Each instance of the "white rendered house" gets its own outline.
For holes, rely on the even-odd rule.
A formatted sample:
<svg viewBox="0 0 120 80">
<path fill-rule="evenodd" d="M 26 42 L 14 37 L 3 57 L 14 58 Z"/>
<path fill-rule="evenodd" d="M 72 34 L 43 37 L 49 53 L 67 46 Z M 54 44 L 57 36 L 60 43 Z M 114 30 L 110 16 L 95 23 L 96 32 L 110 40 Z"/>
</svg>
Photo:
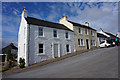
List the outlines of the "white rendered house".
<svg viewBox="0 0 120 80">
<path fill-rule="evenodd" d="M 73 52 L 75 51 L 75 48 L 74 35 L 73 31 L 68 28 L 65 26 L 61 24 L 42 20 L 30 17 L 27 16 L 27 12 L 25 8 L 24 9 L 22 13 L 21 22 L 19 30 L 18 41 L 18 63 L 20 57 L 25 59 L 26 66 L 31 65 L 35 63 L 39 62 L 53 58 L 59 57 Z"/>
</svg>

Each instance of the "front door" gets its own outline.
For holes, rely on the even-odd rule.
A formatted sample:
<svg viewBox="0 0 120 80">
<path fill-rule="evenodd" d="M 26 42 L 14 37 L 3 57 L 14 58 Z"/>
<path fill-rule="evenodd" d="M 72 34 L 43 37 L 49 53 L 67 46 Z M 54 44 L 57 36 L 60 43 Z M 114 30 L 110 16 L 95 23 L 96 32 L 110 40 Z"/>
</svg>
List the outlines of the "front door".
<svg viewBox="0 0 120 80">
<path fill-rule="evenodd" d="M 54 44 L 54 58 L 57 58 L 58 56 L 58 44 Z"/>
<path fill-rule="evenodd" d="M 89 43 L 87 38 L 86 41 L 87 49 L 89 49 Z"/>
</svg>

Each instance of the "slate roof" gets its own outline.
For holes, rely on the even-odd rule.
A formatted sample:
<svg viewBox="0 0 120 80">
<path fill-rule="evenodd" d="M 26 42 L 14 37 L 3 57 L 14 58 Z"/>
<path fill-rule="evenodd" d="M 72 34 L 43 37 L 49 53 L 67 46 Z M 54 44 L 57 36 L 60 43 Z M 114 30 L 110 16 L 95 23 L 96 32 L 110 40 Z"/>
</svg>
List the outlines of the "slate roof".
<svg viewBox="0 0 120 80">
<path fill-rule="evenodd" d="M 98 33 L 97 33 L 97 37 L 107 38 L 108 37 L 102 34 Z"/>
<path fill-rule="evenodd" d="M 96 30 L 88 26 L 83 25 L 78 23 L 73 22 L 68 20 L 68 22 L 72 23 L 74 26 L 77 26 L 89 29 L 95 30 L 96 32 Z"/>
<path fill-rule="evenodd" d="M 2 49 L 2 54 L 6 54 L 9 50 L 14 49 L 18 50 L 19 49 L 15 46 L 14 45 L 12 42 L 11 44 L 3 48 Z"/>
<path fill-rule="evenodd" d="M 116 36 L 110 33 L 106 32 L 105 33 L 109 35 L 110 35 L 111 38 L 116 38 Z"/>
<path fill-rule="evenodd" d="M 43 20 L 30 17 L 26 17 L 28 18 L 25 18 L 28 24 L 36 25 L 41 26 L 53 28 L 55 28 L 59 29 L 73 31 L 71 30 L 65 26 L 61 24 L 48 21 Z"/>
</svg>

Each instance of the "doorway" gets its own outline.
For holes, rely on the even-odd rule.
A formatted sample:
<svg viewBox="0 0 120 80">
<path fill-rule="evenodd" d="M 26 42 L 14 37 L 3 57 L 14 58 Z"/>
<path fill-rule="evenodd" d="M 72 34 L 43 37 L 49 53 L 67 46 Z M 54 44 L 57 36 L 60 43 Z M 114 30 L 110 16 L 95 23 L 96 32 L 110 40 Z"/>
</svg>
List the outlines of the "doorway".
<svg viewBox="0 0 120 80">
<path fill-rule="evenodd" d="M 89 49 L 89 42 L 87 38 L 86 41 L 87 49 Z"/>
<path fill-rule="evenodd" d="M 54 58 L 57 58 L 58 56 L 58 44 L 54 44 L 54 50 L 53 48 L 54 52 Z"/>
</svg>

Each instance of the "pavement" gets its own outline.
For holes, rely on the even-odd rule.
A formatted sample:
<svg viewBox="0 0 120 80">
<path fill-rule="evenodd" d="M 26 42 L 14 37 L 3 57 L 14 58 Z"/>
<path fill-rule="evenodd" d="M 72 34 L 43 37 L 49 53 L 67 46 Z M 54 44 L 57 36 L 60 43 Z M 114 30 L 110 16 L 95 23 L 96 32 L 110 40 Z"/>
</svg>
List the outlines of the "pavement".
<svg viewBox="0 0 120 80">
<path fill-rule="evenodd" d="M 17 73 L 12 75 L 6 76 L 6 78 L 118 78 L 118 47 L 112 47 L 110 48 L 104 48 L 91 51 L 87 52 L 83 54 L 81 54 L 59 61 L 49 64 L 35 68 L 28 70 L 24 72 Z"/>
</svg>

